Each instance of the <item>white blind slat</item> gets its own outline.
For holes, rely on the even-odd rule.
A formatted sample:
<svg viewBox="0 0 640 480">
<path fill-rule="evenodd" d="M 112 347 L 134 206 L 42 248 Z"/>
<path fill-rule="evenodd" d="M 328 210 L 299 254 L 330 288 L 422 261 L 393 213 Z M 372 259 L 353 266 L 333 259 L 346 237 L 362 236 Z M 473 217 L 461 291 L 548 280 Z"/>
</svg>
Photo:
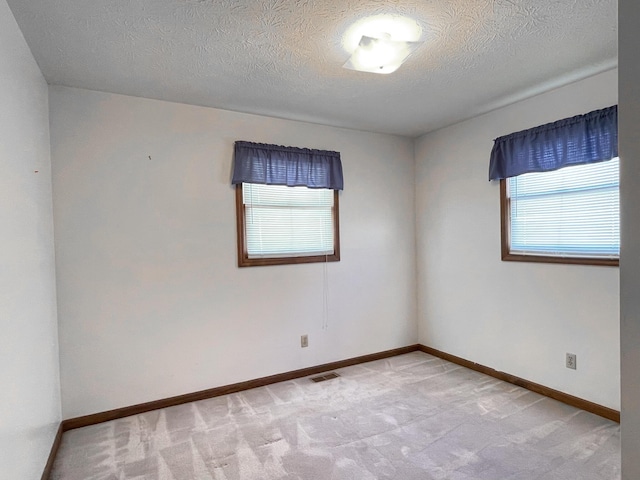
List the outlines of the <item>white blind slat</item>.
<svg viewBox="0 0 640 480">
<path fill-rule="evenodd" d="M 273 185 L 243 184 L 243 202 L 245 206 L 245 229 L 247 249 L 250 258 L 284 257 L 318 255 L 332 255 L 334 251 L 334 240 L 333 213 L 334 191 L 327 189 L 311 189 L 304 187 L 292 187 Z"/>
<path fill-rule="evenodd" d="M 620 235 L 619 216 L 619 160 L 615 158 L 609 161 L 568 167 L 553 172 L 530 173 L 508 178 L 508 192 L 511 209 L 511 252 L 561 256 L 602 257 L 610 258 L 619 256 Z"/>
</svg>

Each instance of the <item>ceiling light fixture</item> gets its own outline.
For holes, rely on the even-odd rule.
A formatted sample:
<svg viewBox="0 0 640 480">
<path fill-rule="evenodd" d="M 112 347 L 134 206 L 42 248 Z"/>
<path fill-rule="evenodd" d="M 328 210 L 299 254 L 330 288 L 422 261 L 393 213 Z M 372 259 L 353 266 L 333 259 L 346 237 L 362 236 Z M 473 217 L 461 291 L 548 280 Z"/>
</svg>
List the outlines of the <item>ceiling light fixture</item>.
<svg viewBox="0 0 640 480">
<path fill-rule="evenodd" d="M 422 43 L 424 39 L 421 26 L 415 19 L 396 15 L 381 14 L 373 16 L 361 18 L 347 29 L 343 35 L 342 44 L 345 51 L 351 56 L 343 66 L 344 68 L 373 73 L 386 74 L 394 72 Z"/>
<path fill-rule="evenodd" d="M 388 74 L 396 71 L 409 56 L 420 44 L 420 42 L 400 41 L 393 41 L 390 34 L 385 33 L 376 38 L 365 35 L 362 36 L 358 45 L 348 60 L 342 67 L 349 69 L 366 72 L 384 74 Z"/>
</svg>

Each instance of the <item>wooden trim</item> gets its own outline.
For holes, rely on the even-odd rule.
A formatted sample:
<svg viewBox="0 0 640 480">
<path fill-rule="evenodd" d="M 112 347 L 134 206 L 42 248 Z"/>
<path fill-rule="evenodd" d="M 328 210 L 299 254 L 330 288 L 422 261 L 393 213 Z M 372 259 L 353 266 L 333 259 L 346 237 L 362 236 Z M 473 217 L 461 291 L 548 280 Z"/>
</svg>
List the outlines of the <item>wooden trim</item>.
<svg viewBox="0 0 640 480">
<path fill-rule="evenodd" d="M 276 383 L 313 375 L 358 364 L 387 358 L 419 350 L 419 345 L 408 346 L 380 352 L 301 369 L 219 387 L 135 405 L 69 419 L 62 421 L 62 427 L 63 431 L 74 429 L 143 413 L 154 410 L 233 393 Z"/>
<path fill-rule="evenodd" d="M 269 258 L 249 258 L 246 246 L 246 238 L 245 225 L 246 211 L 243 203 L 242 184 L 236 185 L 236 214 L 237 236 L 238 267 L 264 266 L 329 262 L 333 262 L 340 261 L 339 209 L 339 195 L 338 190 L 334 190 L 334 205 L 332 209 L 333 215 L 334 241 L 334 253 L 331 255 L 322 255 L 291 257 Z"/>
<path fill-rule="evenodd" d="M 536 255 L 529 255 L 508 253 L 507 255 L 503 255 L 502 260 L 507 261 L 538 263 L 572 264 L 579 265 L 606 266 L 610 266 L 619 267 L 619 259 L 592 258 L 582 257 L 560 257 Z"/>
<path fill-rule="evenodd" d="M 248 257 L 245 244 L 245 232 L 244 219 L 245 215 L 244 210 L 242 184 L 237 184 L 235 189 L 236 191 L 236 214 L 237 236 L 237 244 L 238 266 L 244 266 L 244 259 Z"/>
<path fill-rule="evenodd" d="M 339 191 L 334 189 L 334 204 L 333 208 L 334 226 L 334 255 L 332 256 L 332 260 L 327 261 L 340 261 L 340 238 L 339 205 Z"/>
<path fill-rule="evenodd" d="M 278 374 L 247 381 L 135 405 L 64 420 L 61 425 L 46 468 L 51 469 L 60 441 L 62 432 L 163 408 L 215 397 L 309 376 L 354 365 L 387 358 L 416 351 L 423 352 L 535 392 L 619 423 L 620 419 L 620 412 L 539 384 L 502 372 L 421 344 L 417 344 L 385 351 Z M 49 478 L 43 475 L 42 480 Z"/>
<path fill-rule="evenodd" d="M 57 430 L 46 465 L 45 465 L 42 476 L 41 475 L 41 480 L 49 480 L 57 453 L 62 439 L 63 429 L 63 425 L 61 422 Z"/>
<path fill-rule="evenodd" d="M 510 383 L 551 398 L 580 409 L 587 411 L 616 422 L 620 423 L 620 412 L 616 410 L 591 402 L 580 398 L 521 378 L 504 372 L 500 372 L 491 368 L 421 344 L 417 348 L 423 352 L 470 369 L 483 373 L 503 381 Z"/>
<path fill-rule="evenodd" d="M 508 259 L 510 248 L 510 202 L 507 195 L 507 184 L 505 179 L 500 179 L 500 195 L 501 239 L 501 258 L 503 261 Z"/>
<path fill-rule="evenodd" d="M 591 265 L 598 266 L 619 266 L 619 259 L 609 258 L 569 257 L 512 253 L 510 250 L 510 235 L 511 205 L 507 193 L 507 184 L 506 179 L 500 179 L 500 200 L 501 232 L 501 260 L 506 261 L 565 264 Z"/>
</svg>

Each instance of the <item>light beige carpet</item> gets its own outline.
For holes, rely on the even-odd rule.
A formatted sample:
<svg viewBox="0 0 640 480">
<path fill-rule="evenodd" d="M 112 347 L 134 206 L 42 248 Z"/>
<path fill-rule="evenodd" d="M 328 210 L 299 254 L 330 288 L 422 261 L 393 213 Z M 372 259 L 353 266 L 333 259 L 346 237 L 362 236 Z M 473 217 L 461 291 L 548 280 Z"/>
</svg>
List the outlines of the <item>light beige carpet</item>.
<svg viewBox="0 0 640 480">
<path fill-rule="evenodd" d="M 169 408 L 66 432 L 53 469 L 52 480 L 252 480 L 256 479 L 311 480 L 435 479 L 458 480 L 616 480 L 620 478 L 620 445 L 618 424 L 420 352 L 413 353 L 338 370 L 339 378 L 316 384 L 306 378 Z"/>
</svg>

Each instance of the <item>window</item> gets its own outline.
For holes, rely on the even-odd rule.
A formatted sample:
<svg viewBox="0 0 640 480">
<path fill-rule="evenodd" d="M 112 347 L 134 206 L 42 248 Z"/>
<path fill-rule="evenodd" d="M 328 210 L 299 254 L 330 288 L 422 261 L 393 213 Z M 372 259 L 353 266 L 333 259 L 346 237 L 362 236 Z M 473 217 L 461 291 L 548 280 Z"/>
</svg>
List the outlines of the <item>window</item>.
<svg viewBox="0 0 640 480">
<path fill-rule="evenodd" d="M 343 177 L 341 160 L 338 152 L 239 141 L 235 143 L 234 167 L 232 184 L 236 185 L 236 200 L 238 263 L 241 267 L 336 261 L 340 260 L 338 191 L 343 189 Z"/>
<path fill-rule="evenodd" d="M 236 198 L 239 266 L 251 266 L 336 261 L 340 259 L 339 240 L 338 191 L 329 189 L 313 189 L 302 186 L 295 187 L 243 183 L 236 186 Z"/>
<path fill-rule="evenodd" d="M 500 180 L 501 230 L 502 260 L 603 265 L 618 265 L 620 245 L 619 202 L 619 178 L 617 105 L 510 134 L 496 139 L 491 154 L 488 180 Z"/>
<path fill-rule="evenodd" d="M 619 162 L 616 158 L 608 161 L 566 167 L 555 171 L 527 173 L 501 180 L 502 250 L 502 260 L 515 260 L 612 265 L 618 265 L 620 242 L 619 211 Z"/>
</svg>

